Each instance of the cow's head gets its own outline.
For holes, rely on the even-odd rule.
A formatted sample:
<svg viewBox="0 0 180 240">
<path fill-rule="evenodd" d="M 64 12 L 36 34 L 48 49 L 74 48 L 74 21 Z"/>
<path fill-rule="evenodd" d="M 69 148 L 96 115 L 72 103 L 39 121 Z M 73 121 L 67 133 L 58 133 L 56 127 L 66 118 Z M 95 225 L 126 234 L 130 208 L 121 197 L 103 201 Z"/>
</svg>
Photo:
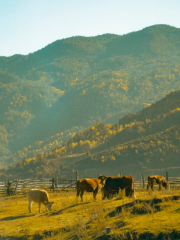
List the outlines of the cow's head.
<svg viewBox="0 0 180 240">
<path fill-rule="evenodd" d="M 104 175 L 98 175 L 98 179 L 102 180 L 101 181 L 101 184 L 104 186 L 106 178 L 108 178 Z"/>
<path fill-rule="evenodd" d="M 51 210 L 51 208 L 54 202 L 44 202 L 44 204 L 46 207 L 46 209 L 47 207 L 50 212 Z"/>
<path fill-rule="evenodd" d="M 170 188 L 169 187 L 169 183 L 168 182 L 164 180 L 163 182 L 162 180 L 162 186 L 166 189 Z"/>
</svg>

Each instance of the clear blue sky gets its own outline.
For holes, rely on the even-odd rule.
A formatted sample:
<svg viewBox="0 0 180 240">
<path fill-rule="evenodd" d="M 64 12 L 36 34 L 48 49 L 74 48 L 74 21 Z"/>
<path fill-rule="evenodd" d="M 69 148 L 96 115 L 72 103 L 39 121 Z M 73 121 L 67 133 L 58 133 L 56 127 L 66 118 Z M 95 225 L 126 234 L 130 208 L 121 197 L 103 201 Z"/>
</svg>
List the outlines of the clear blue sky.
<svg viewBox="0 0 180 240">
<path fill-rule="evenodd" d="M 120 35 L 128 33 L 133 31 L 137 31 L 149 26 L 157 24 L 167 24 L 175 27 L 180 28 L 180 0 L 0 0 L 0 56 L 9 56 L 15 54 L 27 54 L 36 51 L 57 40 L 73 36 L 81 35 L 82 36 L 94 36 L 106 33 L 112 33 Z"/>
</svg>

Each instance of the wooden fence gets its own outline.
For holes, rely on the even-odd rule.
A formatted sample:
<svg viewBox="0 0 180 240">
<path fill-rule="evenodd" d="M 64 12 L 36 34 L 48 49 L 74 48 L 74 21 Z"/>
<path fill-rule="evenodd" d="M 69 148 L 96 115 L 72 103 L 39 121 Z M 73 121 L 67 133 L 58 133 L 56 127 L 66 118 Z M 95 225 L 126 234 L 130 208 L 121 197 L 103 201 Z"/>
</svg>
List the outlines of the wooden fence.
<svg viewBox="0 0 180 240">
<path fill-rule="evenodd" d="M 6 189 L 6 183 L 4 181 L 0 181 L 0 194 L 4 194 L 4 193 Z"/>
<path fill-rule="evenodd" d="M 62 179 L 54 178 L 29 179 L 20 179 L 20 178 L 14 181 L 9 181 L 3 180 L 5 181 L 0 181 L 0 194 L 6 195 L 10 195 L 20 193 L 26 192 L 28 190 L 34 188 L 39 188 L 48 189 L 54 191 L 58 191 L 63 190 L 69 188 L 76 188 L 76 183 L 78 179 L 78 174 L 76 174 L 76 179 Z M 134 186 L 135 190 L 142 189 L 146 189 L 147 187 L 147 177 L 146 177 L 142 174 L 141 176 L 137 177 L 135 177 Z M 169 177 L 166 173 L 166 179 L 168 180 L 171 189 L 179 188 L 180 190 L 180 177 Z M 156 184 L 155 187 L 156 189 Z"/>
<path fill-rule="evenodd" d="M 6 185 L 4 182 L 0 182 L 0 194 L 5 194 L 9 195 L 26 192 L 28 190 L 34 188 L 39 188 L 48 189 L 53 191 L 62 190 L 68 188 L 75 188 L 76 186 L 76 179 L 66 180 L 58 180 L 58 178 L 54 178 L 50 179 L 46 178 L 43 178 L 39 179 L 18 179 L 14 181 L 10 181 L 8 180 Z"/>
</svg>

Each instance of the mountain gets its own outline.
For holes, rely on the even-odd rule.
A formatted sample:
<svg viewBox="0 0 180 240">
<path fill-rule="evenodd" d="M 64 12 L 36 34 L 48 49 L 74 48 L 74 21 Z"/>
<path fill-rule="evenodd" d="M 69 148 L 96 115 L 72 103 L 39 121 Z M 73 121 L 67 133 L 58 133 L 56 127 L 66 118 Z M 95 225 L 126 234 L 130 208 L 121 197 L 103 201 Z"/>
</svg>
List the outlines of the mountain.
<svg viewBox="0 0 180 240">
<path fill-rule="evenodd" d="M 0 168 L 10 163 L 14 164 L 23 159 L 28 158 L 36 157 L 38 153 L 47 153 L 72 137 L 75 133 L 80 131 L 93 125 L 97 122 L 103 122 L 106 124 L 111 124 L 117 121 L 128 113 L 133 113 L 155 102 L 174 90 L 178 90 L 180 85 L 180 30 L 176 28 L 166 25 L 156 25 L 121 36 L 109 34 L 93 37 L 80 37 L 80 36 L 59 40 L 34 53 L 25 56 L 19 55 L 15 55 L 11 57 L 0 57 L 0 110 L 1 114 L 0 123 Z"/>
<path fill-rule="evenodd" d="M 51 176 L 54 174 L 62 178 L 74 175 L 78 170 L 80 177 L 94 177 L 99 174 L 112 175 L 117 175 L 121 172 L 125 175 L 139 176 L 141 174 L 164 174 L 167 170 L 170 176 L 177 175 L 180 168 L 179 153 L 180 155 L 180 90 L 171 92 L 170 94 L 150 106 L 143 109 L 133 114 L 128 114 L 122 118 L 116 124 L 107 124 L 100 122 L 76 134 L 68 141 L 49 152 L 44 154 L 39 154 L 35 157 L 26 159 L 17 163 L 16 167 L 7 168 L 6 175 L 34 176 Z"/>
</svg>

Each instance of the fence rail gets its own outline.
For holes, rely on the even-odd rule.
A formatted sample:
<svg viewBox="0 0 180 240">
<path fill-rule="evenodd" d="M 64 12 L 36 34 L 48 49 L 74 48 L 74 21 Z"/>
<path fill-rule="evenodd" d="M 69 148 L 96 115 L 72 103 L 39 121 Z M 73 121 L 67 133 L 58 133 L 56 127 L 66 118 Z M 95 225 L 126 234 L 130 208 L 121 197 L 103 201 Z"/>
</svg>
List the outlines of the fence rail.
<svg viewBox="0 0 180 240">
<path fill-rule="evenodd" d="M 60 189 L 71 188 L 75 188 L 76 186 L 76 180 L 59 180 L 54 178 L 50 179 L 46 178 L 42 179 L 42 178 L 40 179 L 18 179 L 14 181 L 7 181 L 7 184 L 3 183 L 5 182 L 0 183 L 0 194 L 5 194 L 9 195 L 19 193 L 21 193 L 30 189 L 35 188 L 51 189 L 54 191 Z"/>
</svg>

